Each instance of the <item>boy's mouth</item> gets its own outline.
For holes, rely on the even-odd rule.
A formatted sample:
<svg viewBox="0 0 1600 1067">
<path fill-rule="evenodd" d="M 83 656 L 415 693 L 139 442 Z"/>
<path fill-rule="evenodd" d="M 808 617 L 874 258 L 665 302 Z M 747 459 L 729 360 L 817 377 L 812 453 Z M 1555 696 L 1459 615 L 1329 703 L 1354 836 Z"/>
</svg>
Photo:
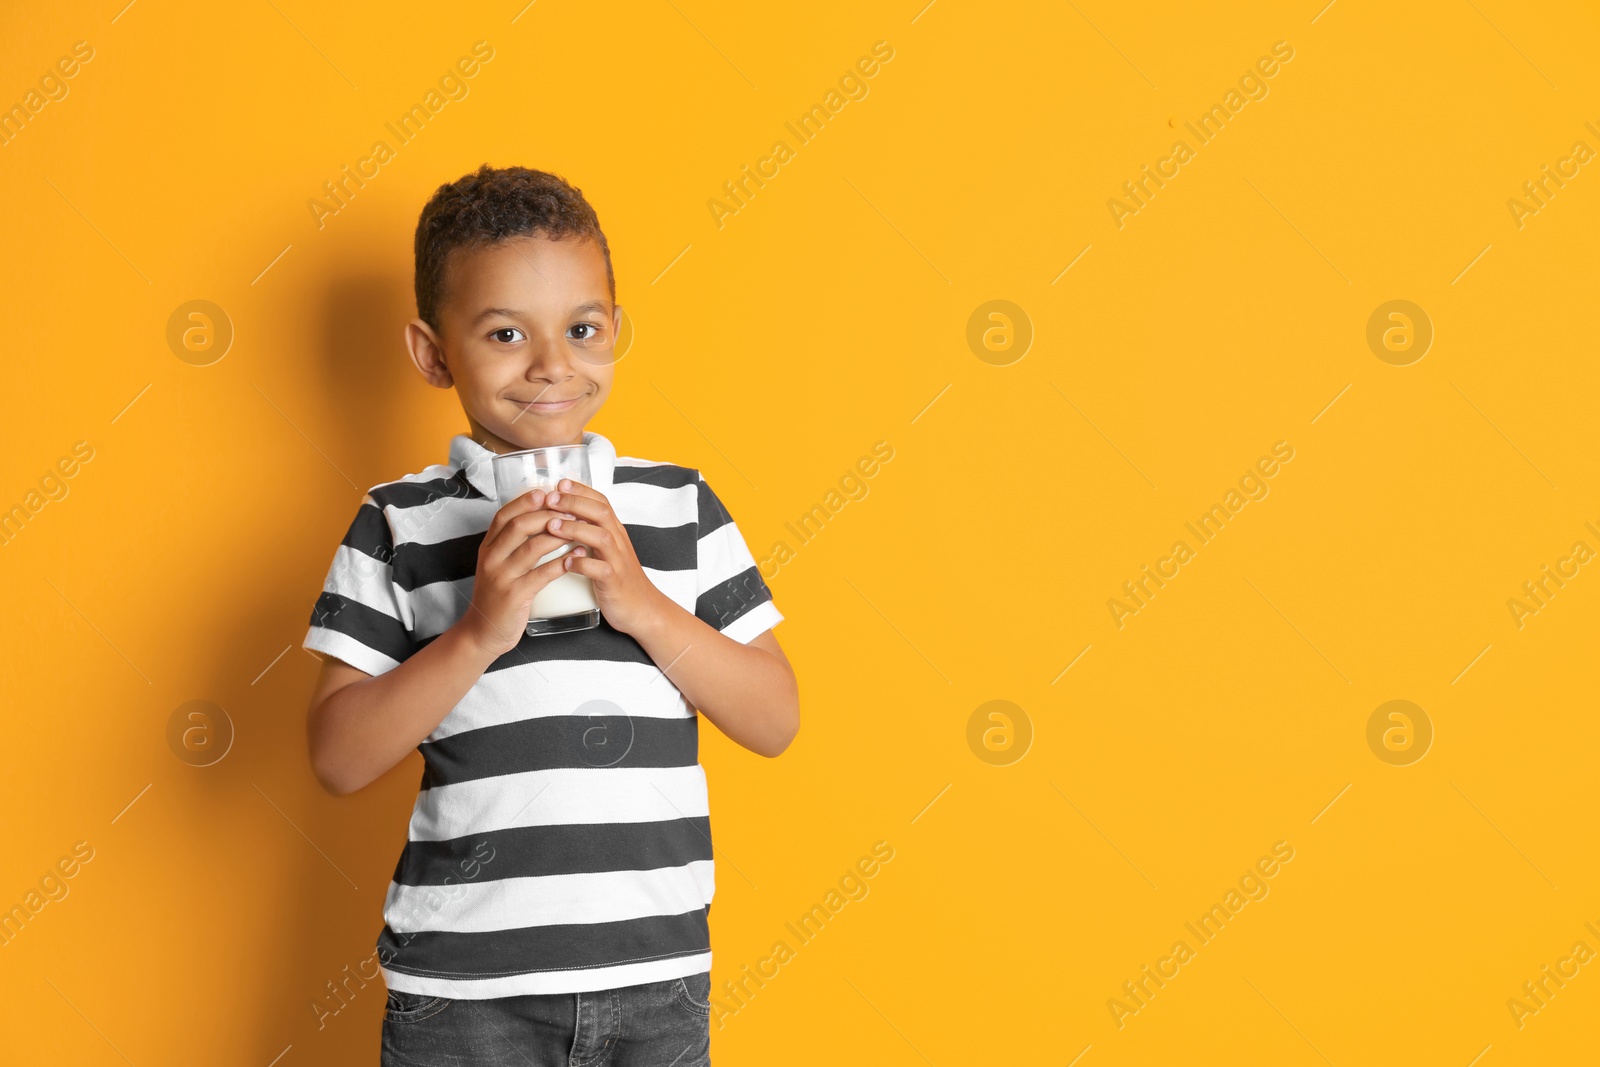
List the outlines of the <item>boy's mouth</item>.
<svg viewBox="0 0 1600 1067">
<path fill-rule="evenodd" d="M 550 400 L 526 401 L 514 398 L 505 398 L 525 411 L 542 412 L 563 411 L 570 408 L 583 399 L 585 394 L 580 395 L 562 400 L 548 401 Z"/>
</svg>

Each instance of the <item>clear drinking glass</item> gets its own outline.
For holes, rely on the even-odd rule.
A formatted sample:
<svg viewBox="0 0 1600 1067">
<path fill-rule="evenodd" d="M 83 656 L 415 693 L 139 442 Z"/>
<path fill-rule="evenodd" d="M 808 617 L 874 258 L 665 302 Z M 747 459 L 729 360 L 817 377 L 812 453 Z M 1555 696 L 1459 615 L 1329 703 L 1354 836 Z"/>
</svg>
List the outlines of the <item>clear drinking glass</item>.
<svg viewBox="0 0 1600 1067">
<path fill-rule="evenodd" d="M 586 485 L 592 484 L 587 446 L 572 444 L 536 448 L 496 455 L 493 460 L 493 472 L 499 506 L 503 507 L 517 497 L 534 489 L 553 490 L 564 477 Z M 598 627 L 602 616 L 589 577 L 573 572 L 564 572 L 537 593 L 532 602 L 526 633 L 531 636 L 579 631 Z M 570 551 L 573 546 L 568 542 L 536 561 L 541 565 Z"/>
</svg>

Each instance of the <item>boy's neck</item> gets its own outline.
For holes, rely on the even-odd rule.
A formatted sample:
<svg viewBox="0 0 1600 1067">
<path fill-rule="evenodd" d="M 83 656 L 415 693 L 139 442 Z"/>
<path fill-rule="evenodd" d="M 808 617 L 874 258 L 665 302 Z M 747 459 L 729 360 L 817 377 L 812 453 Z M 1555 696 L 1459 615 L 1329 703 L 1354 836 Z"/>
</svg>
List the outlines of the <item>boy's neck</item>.
<svg viewBox="0 0 1600 1067">
<path fill-rule="evenodd" d="M 559 441 L 539 441 L 533 444 L 522 444 L 506 440 L 491 432 L 469 416 L 469 423 L 472 439 L 495 454 L 504 454 L 536 447 L 548 447 L 557 445 L 576 444 L 584 444 L 583 430 L 580 430 L 575 440 Z"/>
</svg>

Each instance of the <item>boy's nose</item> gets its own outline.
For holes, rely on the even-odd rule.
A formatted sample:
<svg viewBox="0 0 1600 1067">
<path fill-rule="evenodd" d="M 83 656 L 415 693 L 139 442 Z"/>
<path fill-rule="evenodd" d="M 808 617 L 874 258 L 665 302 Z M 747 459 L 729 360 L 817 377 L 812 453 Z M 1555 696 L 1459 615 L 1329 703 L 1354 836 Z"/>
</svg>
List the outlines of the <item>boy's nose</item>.
<svg viewBox="0 0 1600 1067">
<path fill-rule="evenodd" d="M 546 378 L 556 380 L 571 377 L 574 369 L 574 359 L 564 343 L 543 345 L 533 354 L 527 369 L 528 379 Z"/>
</svg>

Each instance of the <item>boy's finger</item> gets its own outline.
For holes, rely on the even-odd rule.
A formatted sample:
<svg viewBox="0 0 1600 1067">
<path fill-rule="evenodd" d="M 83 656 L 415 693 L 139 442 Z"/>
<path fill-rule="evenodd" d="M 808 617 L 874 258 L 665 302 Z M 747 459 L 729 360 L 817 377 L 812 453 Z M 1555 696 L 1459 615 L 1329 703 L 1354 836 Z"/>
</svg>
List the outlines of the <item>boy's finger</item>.
<svg viewBox="0 0 1600 1067">
<path fill-rule="evenodd" d="M 560 575 L 563 571 L 567 554 L 563 554 L 527 571 L 512 583 L 515 587 L 551 580 Z"/>
<path fill-rule="evenodd" d="M 561 557 L 563 561 L 570 560 L 569 573 L 577 573 L 588 577 L 593 581 L 603 582 L 610 578 L 614 572 L 610 564 L 603 560 L 588 556 L 569 555 Z"/>
<path fill-rule="evenodd" d="M 557 491 L 550 494 L 546 505 L 557 511 L 566 511 L 598 525 L 604 525 L 612 510 L 608 501 L 601 494 L 581 495 L 568 491 Z"/>
<path fill-rule="evenodd" d="M 545 490 L 537 489 L 518 496 L 497 509 L 485 534 L 486 541 L 492 539 L 506 523 L 524 513 L 539 510 L 544 504 Z"/>
<path fill-rule="evenodd" d="M 567 543 L 550 533 L 540 533 L 531 536 L 508 552 L 503 563 L 513 569 L 524 568 L 546 555 L 563 547 Z"/>
<path fill-rule="evenodd" d="M 609 499 L 598 490 L 591 486 L 569 479 L 564 479 L 549 491 L 549 495 L 558 498 L 557 503 L 568 496 L 588 498 L 609 506 Z M 562 488 L 562 483 L 568 484 L 568 488 Z"/>
<path fill-rule="evenodd" d="M 530 508 L 538 508 L 544 503 L 544 499 L 548 494 L 548 490 L 536 488 L 522 493 L 515 497 L 500 508 L 498 514 L 504 514 L 508 512 L 514 515 Z"/>
<path fill-rule="evenodd" d="M 581 495 L 586 495 L 605 500 L 605 496 L 592 486 L 569 478 L 561 479 L 549 490 L 553 493 L 562 493 L 571 492 Z"/>
<path fill-rule="evenodd" d="M 493 517 L 485 533 L 485 540 L 491 540 L 506 522 L 529 509 L 536 509 L 543 504 L 544 490 L 534 490 L 523 494 L 500 506 Z"/>
<path fill-rule="evenodd" d="M 483 558 L 489 563 L 501 561 L 519 546 L 518 536 L 525 540 L 545 534 L 547 522 L 557 513 L 545 511 L 528 511 L 508 516 L 497 531 L 492 534 L 485 532 Z M 512 525 L 525 516 L 532 516 L 522 523 L 524 528 L 520 534 Z"/>
<path fill-rule="evenodd" d="M 610 539 L 602 527 L 580 520 L 562 520 L 557 523 L 554 519 L 549 529 L 550 535 L 595 548 L 601 547 L 602 541 Z"/>
</svg>

